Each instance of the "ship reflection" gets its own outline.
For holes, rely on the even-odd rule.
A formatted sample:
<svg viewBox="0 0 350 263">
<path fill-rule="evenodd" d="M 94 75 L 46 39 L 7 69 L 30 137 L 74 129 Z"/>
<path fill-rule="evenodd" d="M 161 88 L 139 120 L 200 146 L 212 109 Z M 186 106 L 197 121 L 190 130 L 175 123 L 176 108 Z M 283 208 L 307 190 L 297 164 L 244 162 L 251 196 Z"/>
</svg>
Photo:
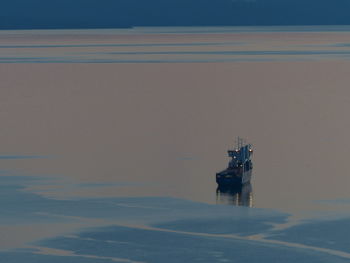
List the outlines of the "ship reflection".
<svg viewBox="0 0 350 263">
<path fill-rule="evenodd" d="M 249 183 L 239 187 L 218 187 L 216 191 L 216 203 L 219 204 L 225 204 L 229 205 L 242 206 L 253 207 L 253 198 L 252 185 Z"/>
</svg>

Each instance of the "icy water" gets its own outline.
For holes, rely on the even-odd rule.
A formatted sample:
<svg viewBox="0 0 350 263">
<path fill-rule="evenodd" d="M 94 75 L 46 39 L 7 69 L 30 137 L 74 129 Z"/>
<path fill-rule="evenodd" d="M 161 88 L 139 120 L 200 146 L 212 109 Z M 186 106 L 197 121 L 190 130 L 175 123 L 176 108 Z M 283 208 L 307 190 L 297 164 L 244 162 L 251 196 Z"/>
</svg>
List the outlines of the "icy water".
<svg viewBox="0 0 350 263">
<path fill-rule="evenodd" d="M 1 198 L 0 233 L 1 262 L 207 262 L 350 262 L 348 230 L 350 221 L 350 169 L 348 165 L 350 124 L 348 116 L 350 109 L 350 27 L 225 27 L 221 28 L 144 28 L 109 30 L 0 31 L 0 194 Z M 232 146 L 237 135 L 247 138 L 254 146 L 254 166 L 252 183 L 240 192 L 216 193 L 215 173 L 227 166 L 226 150 Z"/>
</svg>

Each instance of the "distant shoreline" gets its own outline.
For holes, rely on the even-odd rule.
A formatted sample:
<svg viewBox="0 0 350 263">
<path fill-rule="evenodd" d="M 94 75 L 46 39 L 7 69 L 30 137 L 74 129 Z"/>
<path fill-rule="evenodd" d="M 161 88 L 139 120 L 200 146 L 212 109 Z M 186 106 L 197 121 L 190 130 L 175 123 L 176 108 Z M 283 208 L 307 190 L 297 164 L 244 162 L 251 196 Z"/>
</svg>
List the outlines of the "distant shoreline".
<svg viewBox="0 0 350 263">
<path fill-rule="evenodd" d="M 321 28 L 329 27 L 328 28 L 334 27 L 338 28 L 345 27 L 343 28 L 350 27 L 350 23 L 348 24 L 270 24 L 262 25 L 264 24 L 256 25 L 247 24 L 227 25 L 201 25 L 203 24 L 195 25 L 197 24 L 191 25 L 136 25 L 114 26 L 90 26 L 86 27 L 82 26 L 82 27 L 77 26 L 77 27 L 71 26 L 73 27 L 58 27 L 60 26 L 44 27 L 38 26 L 34 27 L 8 26 L 8 27 L 0 25 L 0 30 L 52 30 L 82 30 L 115 29 L 124 29 L 147 28 L 306 28 L 308 27 L 313 29 L 318 27 Z"/>
<path fill-rule="evenodd" d="M 130 29 L 135 28 L 132 26 L 123 26 L 119 27 L 0 27 L 0 30 L 4 31 L 24 30 L 81 30 L 100 29 Z"/>
<path fill-rule="evenodd" d="M 119 27 L 97 27 L 81 28 L 77 27 L 67 28 L 63 27 L 45 28 L 0 28 L 0 31 L 6 32 L 11 31 L 78 31 L 101 30 L 135 30 L 135 31 L 143 29 L 144 30 L 151 29 L 166 30 L 162 33 L 181 33 L 183 30 L 183 33 L 208 33 L 209 28 L 214 34 L 214 31 L 218 30 L 218 33 L 223 33 L 248 32 L 327 32 L 331 31 L 336 32 L 346 32 L 350 31 L 350 25 L 268 25 L 270 26 L 262 25 L 258 25 L 254 26 L 250 25 L 245 25 L 243 26 L 239 25 L 237 26 L 141 26 Z"/>
</svg>

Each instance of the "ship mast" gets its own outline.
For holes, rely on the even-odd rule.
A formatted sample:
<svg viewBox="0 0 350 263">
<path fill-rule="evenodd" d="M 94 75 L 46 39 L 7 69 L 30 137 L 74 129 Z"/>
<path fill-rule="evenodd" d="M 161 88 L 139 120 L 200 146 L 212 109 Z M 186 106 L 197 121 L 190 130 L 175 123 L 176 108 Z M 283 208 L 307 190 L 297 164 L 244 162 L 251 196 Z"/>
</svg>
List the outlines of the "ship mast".
<svg viewBox="0 0 350 263">
<path fill-rule="evenodd" d="M 240 138 L 238 135 L 235 141 L 235 148 L 236 150 L 240 150 L 241 148 L 242 146 L 243 148 L 244 143 L 245 143 L 243 138 Z"/>
</svg>

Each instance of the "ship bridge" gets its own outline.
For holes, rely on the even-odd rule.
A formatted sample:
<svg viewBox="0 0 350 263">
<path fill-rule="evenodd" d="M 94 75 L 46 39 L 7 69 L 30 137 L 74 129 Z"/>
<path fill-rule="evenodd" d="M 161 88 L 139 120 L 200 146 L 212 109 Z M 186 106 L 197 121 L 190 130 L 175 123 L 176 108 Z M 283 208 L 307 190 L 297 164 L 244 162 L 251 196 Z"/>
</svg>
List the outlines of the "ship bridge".
<svg viewBox="0 0 350 263">
<path fill-rule="evenodd" d="M 250 160 L 250 158 L 253 152 L 251 144 L 246 144 L 243 139 L 242 139 L 238 137 L 236 141 L 236 145 L 234 150 L 228 150 L 228 156 L 232 158 L 232 159 L 229 164 L 229 167 L 235 167 L 245 163 Z"/>
</svg>

